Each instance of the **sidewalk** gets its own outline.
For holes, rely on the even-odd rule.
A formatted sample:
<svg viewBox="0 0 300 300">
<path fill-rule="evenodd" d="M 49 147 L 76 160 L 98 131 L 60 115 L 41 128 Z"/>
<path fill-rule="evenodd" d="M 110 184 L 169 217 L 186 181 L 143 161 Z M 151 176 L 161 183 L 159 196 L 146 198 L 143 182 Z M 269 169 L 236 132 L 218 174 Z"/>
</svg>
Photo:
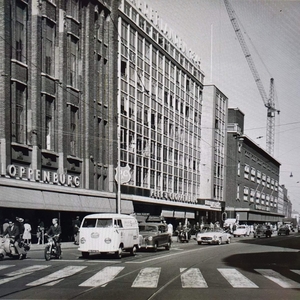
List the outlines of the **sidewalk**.
<svg viewBox="0 0 300 300">
<path fill-rule="evenodd" d="M 80 246 L 74 244 L 74 242 L 62 242 L 61 244 L 61 248 L 64 249 L 72 249 L 72 248 L 76 249 Z M 32 244 L 30 245 L 30 249 L 29 251 L 45 250 L 44 249 L 47 243 L 44 244 Z"/>
<path fill-rule="evenodd" d="M 80 246 L 74 244 L 74 242 L 61 242 L 61 248 L 64 249 L 76 249 Z M 31 244 L 30 247 L 30 251 L 39 251 L 44 250 L 45 247 L 47 243 L 43 244 Z M 172 242 L 178 242 L 177 237 L 178 236 L 172 236 Z M 193 240 L 194 236 L 192 236 L 190 240 L 190 241 Z"/>
</svg>

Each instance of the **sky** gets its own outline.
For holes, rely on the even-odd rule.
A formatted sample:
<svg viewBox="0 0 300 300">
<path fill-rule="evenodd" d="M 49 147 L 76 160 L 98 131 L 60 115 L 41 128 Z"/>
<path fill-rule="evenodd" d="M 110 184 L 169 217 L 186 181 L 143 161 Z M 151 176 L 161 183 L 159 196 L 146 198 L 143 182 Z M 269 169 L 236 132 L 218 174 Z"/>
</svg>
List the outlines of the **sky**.
<svg viewBox="0 0 300 300">
<path fill-rule="evenodd" d="M 279 184 L 284 184 L 288 191 L 288 195 L 293 205 L 293 210 L 300 212 L 300 73 L 300 0 L 229 0 L 235 12 L 245 40 L 267 95 L 269 95 L 270 79 L 274 77 L 275 97 L 275 107 L 281 112 L 275 116 L 275 140 L 273 157 L 281 164 Z M 229 98 L 228 107 L 238 107 L 245 115 L 245 124 L 244 133 L 262 148 L 266 150 L 266 136 L 267 112 L 230 20 L 223 0 L 144 0 L 177 35 L 186 43 L 188 48 L 197 54 L 201 60 L 201 68 L 205 74 L 205 84 L 214 84 Z"/>
</svg>

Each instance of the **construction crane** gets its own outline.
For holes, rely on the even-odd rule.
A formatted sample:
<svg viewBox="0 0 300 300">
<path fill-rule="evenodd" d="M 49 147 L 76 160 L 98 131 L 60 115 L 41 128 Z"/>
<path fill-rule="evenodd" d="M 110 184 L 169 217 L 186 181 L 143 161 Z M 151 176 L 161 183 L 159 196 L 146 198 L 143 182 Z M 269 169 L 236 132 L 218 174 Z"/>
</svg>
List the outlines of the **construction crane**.
<svg viewBox="0 0 300 300">
<path fill-rule="evenodd" d="M 259 75 L 251 55 L 243 36 L 238 23 L 236 14 L 228 0 L 224 0 L 225 5 L 231 22 L 239 42 L 252 74 L 264 104 L 267 109 L 267 122 L 266 145 L 266 150 L 269 154 L 273 156 L 274 150 L 275 126 L 275 119 L 276 111 L 279 115 L 280 111 L 275 108 L 274 91 L 274 80 L 272 77 L 270 80 L 270 85 L 269 98 L 267 95 Z"/>
</svg>

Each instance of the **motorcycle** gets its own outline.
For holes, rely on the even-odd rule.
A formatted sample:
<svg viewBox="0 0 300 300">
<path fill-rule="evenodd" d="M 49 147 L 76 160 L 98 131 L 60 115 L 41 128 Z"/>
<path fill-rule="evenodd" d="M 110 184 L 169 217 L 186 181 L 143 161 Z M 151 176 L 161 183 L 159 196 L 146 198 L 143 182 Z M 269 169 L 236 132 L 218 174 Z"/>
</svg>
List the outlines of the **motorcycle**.
<svg viewBox="0 0 300 300">
<path fill-rule="evenodd" d="M 11 258 L 19 258 L 20 254 L 18 253 L 16 248 L 14 244 L 15 243 L 14 239 L 7 237 L 0 236 L 0 260 L 3 260 L 5 256 L 7 256 Z M 26 258 L 27 254 L 27 253 L 30 249 L 30 246 L 26 243 L 24 241 L 20 241 L 20 247 L 23 248 L 22 259 Z"/>
<path fill-rule="evenodd" d="M 44 256 L 46 261 L 48 261 L 52 258 L 60 259 L 62 258 L 61 253 L 60 243 L 55 239 L 59 237 L 57 236 L 48 236 L 46 233 L 45 235 L 47 239 L 47 244 L 44 250 Z"/>
<path fill-rule="evenodd" d="M 178 233 L 178 241 L 180 241 L 182 243 L 187 242 L 188 244 L 189 240 L 189 234 L 188 232 L 184 230 L 180 230 Z"/>
</svg>

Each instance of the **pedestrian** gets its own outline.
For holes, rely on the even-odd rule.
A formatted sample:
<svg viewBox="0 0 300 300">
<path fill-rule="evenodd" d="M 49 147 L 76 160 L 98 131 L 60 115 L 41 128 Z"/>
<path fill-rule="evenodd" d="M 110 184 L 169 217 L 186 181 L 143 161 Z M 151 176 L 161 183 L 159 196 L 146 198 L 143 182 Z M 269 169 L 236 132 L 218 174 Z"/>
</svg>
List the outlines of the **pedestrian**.
<svg viewBox="0 0 300 300">
<path fill-rule="evenodd" d="M 26 219 L 24 224 L 24 228 L 23 239 L 26 243 L 30 244 L 31 242 L 31 224 L 30 226 L 29 221 L 30 220 Z"/>
<path fill-rule="evenodd" d="M 75 245 L 79 245 L 79 235 L 80 221 L 80 217 L 78 216 L 76 216 L 76 219 L 72 221 L 73 233 L 74 239 L 74 243 Z"/>
<path fill-rule="evenodd" d="M 9 225 L 9 220 L 7 219 L 5 219 L 3 225 L 2 224 L 3 233 L 4 233 Z"/>
<path fill-rule="evenodd" d="M 37 244 L 43 244 L 44 240 L 44 222 L 39 219 L 38 221 L 37 232 Z"/>
<path fill-rule="evenodd" d="M 47 235 L 51 235 L 53 238 L 55 242 L 55 244 L 57 248 L 57 252 L 60 258 L 61 256 L 61 248 L 60 241 L 61 231 L 61 227 L 58 223 L 58 219 L 57 218 L 53 218 L 52 220 L 52 224 L 48 230 L 47 233 Z"/>
<path fill-rule="evenodd" d="M 170 235 L 171 237 L 173 234 L 173 226 L 170 222 L 168 225 L 168 232 Z"/>
</svg>

